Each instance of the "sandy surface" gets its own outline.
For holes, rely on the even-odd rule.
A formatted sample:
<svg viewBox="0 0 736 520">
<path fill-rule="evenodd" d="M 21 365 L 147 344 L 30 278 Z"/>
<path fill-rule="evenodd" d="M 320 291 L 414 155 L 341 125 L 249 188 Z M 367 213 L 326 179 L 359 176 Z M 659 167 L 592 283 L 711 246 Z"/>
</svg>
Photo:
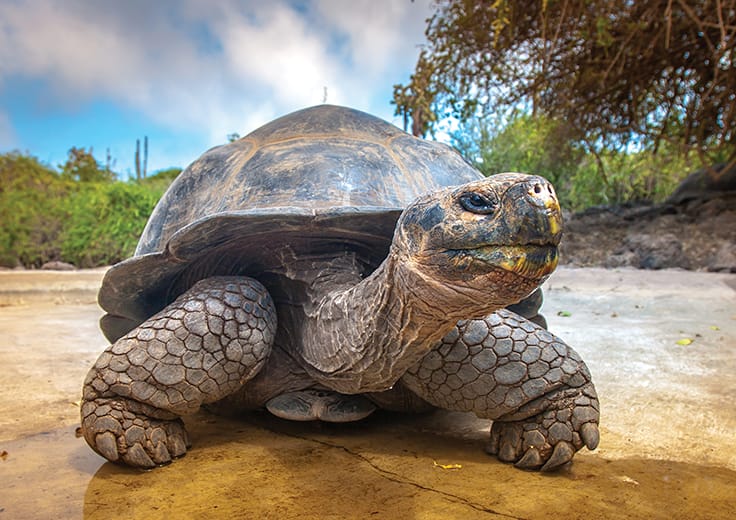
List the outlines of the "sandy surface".
<svg viewBox="0 0 736 520">
<path fill-rule="evenodd" d="M 552 476 L 526 472 L 498 462 L 482 453 L 489 423 L 465 414 L 439 412 L 417 418 L 378 413 L 362 423 L 343 425 L 289 423 L 258 413 L 236 421 L 201 413 L 187 420 L 195 446 L 186 457 L 169 466 L 145 473 L 107 464 L 77 437 L 79 388 L 89 366 L 106 345 L 96 323 L 102 311 L 92 302 L 103 271 L 68 273 L 0 273 L 0 518 L 424 518 L 729 518 L 736 509 L 736 324 L 736 275 L 689 272 L 586 269 L 559 270 L 547 284 L 545 310 L 551 330 L 577 349 L 591 368 L 602 404 L 602 435 L 599 450 L 579 453 L 571 467 Z M 688 346 L 676 343 L 682 339 L 693 340 Z M 460 465 L 458 469 L 444 469 L 441 465 Z"/>
</svg>

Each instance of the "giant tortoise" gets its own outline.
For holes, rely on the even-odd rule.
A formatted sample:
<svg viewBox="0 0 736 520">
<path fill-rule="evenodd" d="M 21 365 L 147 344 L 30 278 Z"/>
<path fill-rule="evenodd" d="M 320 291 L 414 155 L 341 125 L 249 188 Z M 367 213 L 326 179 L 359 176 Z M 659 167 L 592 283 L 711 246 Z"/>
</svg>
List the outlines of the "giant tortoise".
<svg viewBox="0 0 736 520">
<path fill-rule="evenodd" d="M 373 116 L 343 107 L 323 105 L 289 114 L 234 142 L 208 150 L 175 180 L 152 213 L 133 257 L 112 267 L 106 274 L 98 298 L 106 313 L 100 325 L 112 344 L 99 357 L 84 382 L 81 416 L 83 436 L 93 449 L 111 461 L 148 469 L 184 455 L 190 444 L 181 417 L 208 405 L 219 411 L 265 409 L 285 419 L 342 422 L 362 419 L 378 408 L 409 412 L 438 408 L 470 412 L 493 421 L 488 452 L 521 468 L 551 470 L 566 464 L 583 445 L 593 450 L 598 444 L 599 405 L 588 368 L 570 347 L 535 323 L 539 286 L 555 268 L 561 232 L 560 211 L 553 188 L 544 178 L 510 172 L 485 178 L 447 146 L 415 138 Z"/>
</svg>

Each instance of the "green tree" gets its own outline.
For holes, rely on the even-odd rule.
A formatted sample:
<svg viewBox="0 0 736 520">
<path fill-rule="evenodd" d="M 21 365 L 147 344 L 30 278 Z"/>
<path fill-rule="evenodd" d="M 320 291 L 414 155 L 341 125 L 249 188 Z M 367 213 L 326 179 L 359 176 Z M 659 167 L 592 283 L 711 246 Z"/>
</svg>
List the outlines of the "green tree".
<svg viewBox="0 0 736 520">
<path fill-rule="evenodd" d="M 566 122 L 591 149 L 631 146 L 632 142 L 655 150 L 663 140 L 706 152 L 723 153 L 736 158 L 736 0 L 662 0 L 646 2 L 611 0 L 437 0 L 436 11 L 426 28 L 428 43 L 417 64 L 416 74 L 407 85 L 394 88 L 397 113 L 411 113 L 412 103 L 424 92 L 429 94 L 437 121 L 449 116 L 464 120 L 477 114 L 503 114 L 521 108 L 531 113 Z"/>
<path fill-rule="evenodd" d="M 88 151 L 84 148 L 72 147 L 68 152 L 68 158 L 64 165 L 61 166 L 62 176 L 77 182 L 87 183 L 90 182 L 111 182 L 115 180 L 115 174 L 107 168 L 101 168 L 94 156 L 92 149 Z"/>
</svg>

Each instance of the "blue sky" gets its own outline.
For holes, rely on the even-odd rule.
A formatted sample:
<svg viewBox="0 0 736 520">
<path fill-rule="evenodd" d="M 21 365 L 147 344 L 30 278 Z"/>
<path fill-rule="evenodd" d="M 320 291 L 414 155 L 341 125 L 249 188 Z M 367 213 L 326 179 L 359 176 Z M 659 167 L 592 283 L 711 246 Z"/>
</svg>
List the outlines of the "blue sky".
<svg viewBox="0 0 736 520">
<path fill-rule="evenodd" d="M 63 163 L 70 146 L 91 148 L 102 163 L 109 148 L 114 170 L 124 174 L 134 172 L 135 140 L 149 136 L 149 172 L 172 166 L 185 166 L 210 147 L 225 142 L 229 133 L 245 134 L 278 116 L 322 102 L 327 88 L 327 102 L 365 110 L 400 125 L 390 104 L 393 84 L 407 82 L 424 39 L 425 20 L 431 15 L 431 0 L 224 0 L 0 0 L 0 153 L 15 149 L 27 152 L 52 165 Z"/>
</svg>

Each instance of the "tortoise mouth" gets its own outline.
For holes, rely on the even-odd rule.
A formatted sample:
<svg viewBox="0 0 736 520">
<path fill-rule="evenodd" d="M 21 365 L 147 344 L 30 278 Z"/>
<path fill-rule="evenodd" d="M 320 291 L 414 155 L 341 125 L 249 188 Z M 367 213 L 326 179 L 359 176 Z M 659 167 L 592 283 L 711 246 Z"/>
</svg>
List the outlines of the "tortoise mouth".
<svg viewBox="0 0 736 520">
<path fill-rule="evenodd" d="M 466 253 L 476 260 L 527 278 L 540 278 L 548 275 L 553 272 L 559 261 L 557 246 L 552 244 L 541 245 L 535 244 L 526 245 L 487 245 L 466 250 Z"/>
</svg>

